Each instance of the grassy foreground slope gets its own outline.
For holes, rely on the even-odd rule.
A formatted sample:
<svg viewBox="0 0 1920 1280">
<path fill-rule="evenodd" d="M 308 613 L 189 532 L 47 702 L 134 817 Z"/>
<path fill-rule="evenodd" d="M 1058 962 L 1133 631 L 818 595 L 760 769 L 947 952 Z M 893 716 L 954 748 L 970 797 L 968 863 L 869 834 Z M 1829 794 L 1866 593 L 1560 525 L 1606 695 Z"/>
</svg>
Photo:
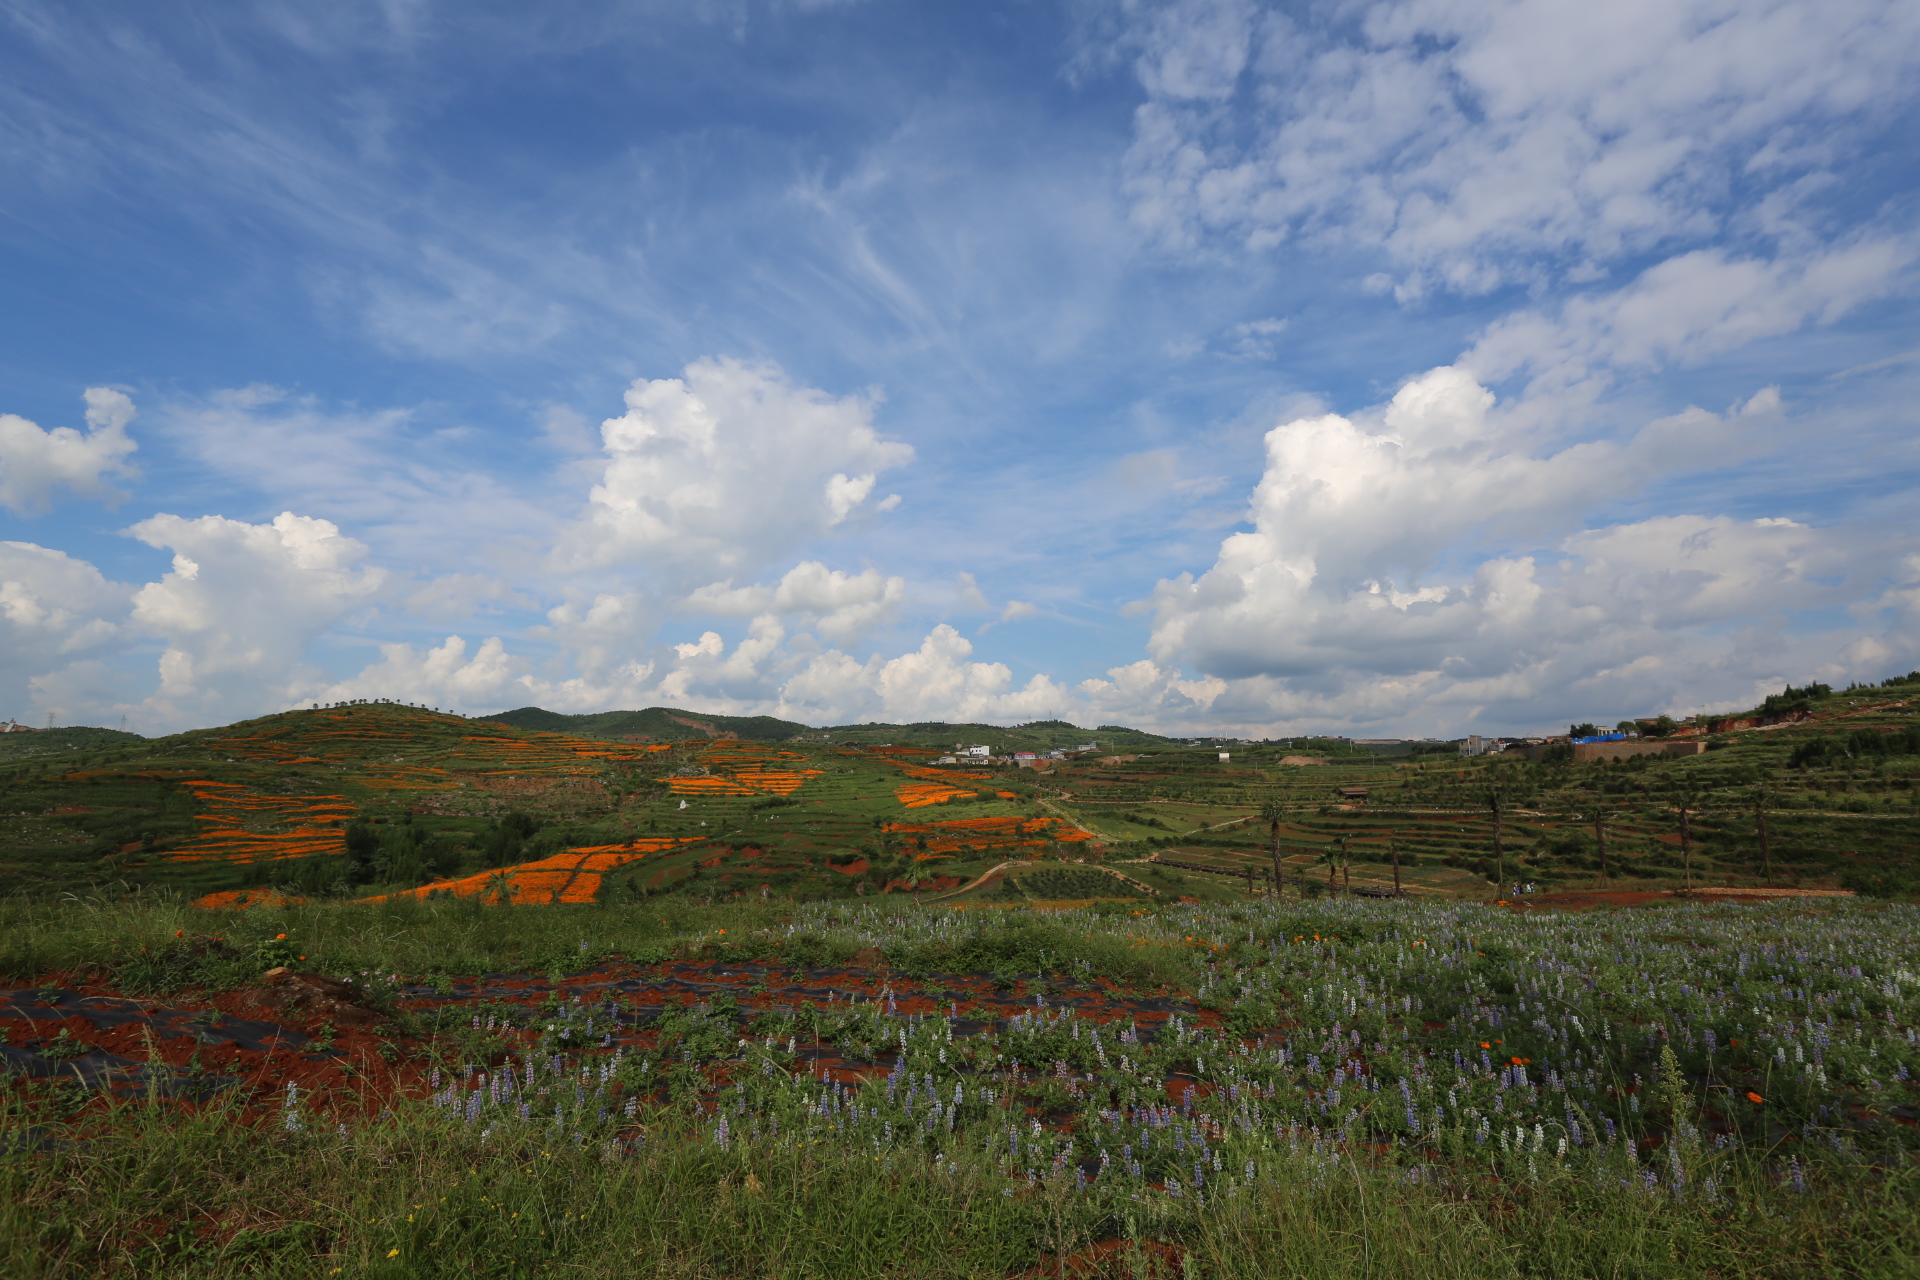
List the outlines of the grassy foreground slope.
<svg viewBox="0 0 1920 1280">
<path fill-rule="evenodd" d="M 0 1018 L 10 1062 L 54 1069 L 0 1090 L 0 1271 L 10 1276 L 961 1277 L 1899 1277 L 1919 1266 L 1915 909 L 1902 905 L 1693 907 L 1556 916 L 1457 901 L 1106 905 L 1040 914 L 881 902 L 704 906 L 681 893 L 637 906 L 499 906 L 449 898 L 200 911 L 171 898 L 0 903 Z M 304 968 L 355 978 L 351 1008 L 277 1006 L 261 969 L 299 953 Z M 91 1085 L 57 1074 L 93 1064 Z"/>
<path fill-rule="evenodd" d="M 293 713 L 151 742 L 102 739 L 0 765 L 0 1202 L 0 1274 L 27 1277 L 1106 1277 L 1910 1277 L 1920 1273 L 1920 916 L 1909 902 L 1804 900 L 1567 914 L 1490 905 L 1496 789 L 1507 875 L 1566 889 L 1599 883 L 1598 813 L 1612 885 L 1851 883 L 1878 895 L 1910 897 L 1920 743 L 1904 692 L 1880 688 L 1817 698 L 1802 721 L 1718 737 L 1704 754 L 1620 765 L 1442 760 L 1287 762 L 1282 750 L 1193 751 L 1165 743 L 1033 770 L 955 769 L 907 742 L 628 741 L 531 730 L 384 704 Z M 1289 871 L 1284 896 L 1249 900 L 1243 870 L 1267 865 L 1272 802 Z M 1412 901 L 1318 896 L 1324 885 L 1389 884 L 1394 853 Z"/>
</svg>

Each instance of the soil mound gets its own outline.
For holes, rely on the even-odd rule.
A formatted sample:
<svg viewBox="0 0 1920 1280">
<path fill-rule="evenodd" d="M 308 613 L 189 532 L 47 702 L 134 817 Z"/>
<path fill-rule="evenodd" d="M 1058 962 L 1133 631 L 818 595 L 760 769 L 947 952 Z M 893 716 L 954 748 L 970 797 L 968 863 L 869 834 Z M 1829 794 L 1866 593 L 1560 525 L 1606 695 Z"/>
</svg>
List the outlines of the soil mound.
<svg viewBox="0 0 1920 1280">
<path fill-rule="evenodd" d="M 370 1006 L 366 993 L 352 983 L 316 974 L 295 972 L 284 967 L 275 967 L 263 975 L 262 985 L 246 993 L 251 1002 L 277 1014 L 324 1019 L 342 1027 L 365 1027 L 383 1023 L 386 1017 Z"/>
</svg>

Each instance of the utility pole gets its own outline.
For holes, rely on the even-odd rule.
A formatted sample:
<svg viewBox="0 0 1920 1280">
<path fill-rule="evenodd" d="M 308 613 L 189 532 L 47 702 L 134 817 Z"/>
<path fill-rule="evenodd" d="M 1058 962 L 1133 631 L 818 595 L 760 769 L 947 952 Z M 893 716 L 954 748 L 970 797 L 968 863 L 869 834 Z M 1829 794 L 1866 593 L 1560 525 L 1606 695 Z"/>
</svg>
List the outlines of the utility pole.
<svg viewBox="0 0 1920 1280">
<path fill-rule="evenodd" d="M 1400 860 L 1396 844 L 1389 840 L 1389 849 L 1392 861 L 1394 880 L 1394 895 L 1396 899 L 1402 896 L 1402 890 L 1400 868 Z"/>
<path fill-rule="evenodd" d="M 1773 874 L 1771 866 L 1769 839 L 1766 824 L 1765 806 L 1768 798 L 1766 792 L 1764 787 L 1756 793 L 1755 808 L 1758 838 L 1762 854 L 1766 885 L 1772 886 Z"/>
</svg>

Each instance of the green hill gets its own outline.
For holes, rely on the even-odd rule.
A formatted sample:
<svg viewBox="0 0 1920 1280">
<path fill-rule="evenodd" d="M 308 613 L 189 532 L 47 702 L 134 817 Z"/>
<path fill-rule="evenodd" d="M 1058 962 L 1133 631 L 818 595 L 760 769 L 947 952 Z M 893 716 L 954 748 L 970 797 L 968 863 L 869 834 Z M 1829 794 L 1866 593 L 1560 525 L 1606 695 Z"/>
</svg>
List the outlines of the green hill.
<svg viewBox="0 0 1920 1280">
<path fill-rule="evenodd" d="M 733 738 L 761 741 L 782 741 L 811 731 L 806 725 L 765 716 L 741 717 L 688 712 L 666 707 L 569 715 L 529 706 L 483 718 L 522 729 L 571 734 L 577 736 L 646 741 L 676 741 L 697 738 Z"/>
<path fill-rule="evenodd" d="M 999 754 L 1022 751 L 1070 750 L 1091 743 L 1108 752 L 1177 747 L 1182 741 L 1122 726 L 1106 725 L 1091 730 L 1058 720 L 1037 721 L 1017 726 L 938 722 L 850 724 L 820 728 L 767 716 L 739 717 L 661 707 L 582 714 L 565 714 L 529 706 L 483 718 L 520 729 L 630 741 L 655 742 L 732 738 L 766 742 L 815 741 L 858 746 L 897 745 L 949 751 L 959 743 L 990 745 Z"/>
<path fill-rule="evenodd" d="M 129 746 L 147 741 L 141 735 L 107 728 L 73 726 L 41 730 L 19 731 L 0 734 L 0 761 L 113 747 Z"/>
<path fill-rule="evenodd" d="M 977 723 L 920 722 L 908 724 L 882 723 L 852 724 L 811 731 L 826 740 L 852 745 L 901 745 L 949 751 L 961 743 L 992 746 L 997 754 L 1024 751 L 1072 750 L 1092 742 L 1105 752 L 1173 747 L 1176 740 L 1138 730 L 1110 725 L 1088 730 L 1064 721 L 1048 719 L 1011 727 Z"/>
<path fill-rule="evenodd" d="M 1807 701 L 1806 719 L 1707 733 L 1700 754 L 1647 756 L 1616 762 L 1311 753 L 1326 763 L 1297 765 L 1299 742 L 1198 746 L 1130 729 L 1043 721 L 1012 727 L 930 722 L 813 728 L 776 718 L 694 715 L 663 707 L 571 717 L 529 707 L 490 719 L 469 719 L 390 702 L 307 709 L 151 740 L 99 728 L 38 731 L 0 736 L 0 892 L 50 894 L 104 884 L 159 885 L 191 895 L 269 887 L 340 898 L 429 890 L 473 897 L 502 876 L 515 901 L 629 902 L 654 892 L 848 899 L 913 886 L 945 894 L 1005 861 L 1084 860 L 1132 864 L 1157 892 L 1199 897 L 1248 893 L 1246 873 L 1271 871 L 1273 833 L 1257 814 L 1276 802 L 1287 875 L 1326 877 L 1330 858 L 1356 888 L 1391 884 L 1441 894 L 1483 893 L 1501 877 L 1542 885 L 1825 884 L 1899 893 L 1920 880 L 1920 685 L 1901 677 L 1884 685 L 1790 693 Z M 1091 744 L 1099 751 L 1017 768 L 1004 754 Z M 994 747 L 997 763 L 938 764 L 959 742 Z M 1487 786 L 1505 795 L 1497 854 Z"/>
</svg>

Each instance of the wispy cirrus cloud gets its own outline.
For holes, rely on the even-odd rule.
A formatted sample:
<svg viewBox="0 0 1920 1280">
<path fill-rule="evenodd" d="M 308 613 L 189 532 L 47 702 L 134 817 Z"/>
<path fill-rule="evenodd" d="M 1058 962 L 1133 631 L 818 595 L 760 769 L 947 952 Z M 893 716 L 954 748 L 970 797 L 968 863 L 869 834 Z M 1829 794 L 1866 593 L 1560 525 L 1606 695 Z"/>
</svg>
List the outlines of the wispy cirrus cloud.
<svg viewBox="0 0 1920 1280">
<path fill-rule="evenodd" d="M 18 0 L 0 10 L 0 264 L 15 291 L 0 442 L 0 598 L 10 641 L 0 692 L 22 706 L 175 726 L 297 697 L 398 696 L 479 710 L 535 700 L 571 710 L 648 700 L 816 719 L 1065 716 L 1187 729 L 1498 728 L 1744 696 L 1771 678 L 1878 676 L 1910 651 L 1916 395 L 1912 111 L 1920 18 L 1890 0 L 1595 6 L 1560 0 L 1284 5 L 1257 0 L 1086 0 L 1064 7 L 768 4 L 431 5 L 82 7 Z M 84 433 L 55 427 L 77 393 L 111 380 Z M 98 526 L 110 489 L 129 494 L 135 538 Z"/>
</svg>

